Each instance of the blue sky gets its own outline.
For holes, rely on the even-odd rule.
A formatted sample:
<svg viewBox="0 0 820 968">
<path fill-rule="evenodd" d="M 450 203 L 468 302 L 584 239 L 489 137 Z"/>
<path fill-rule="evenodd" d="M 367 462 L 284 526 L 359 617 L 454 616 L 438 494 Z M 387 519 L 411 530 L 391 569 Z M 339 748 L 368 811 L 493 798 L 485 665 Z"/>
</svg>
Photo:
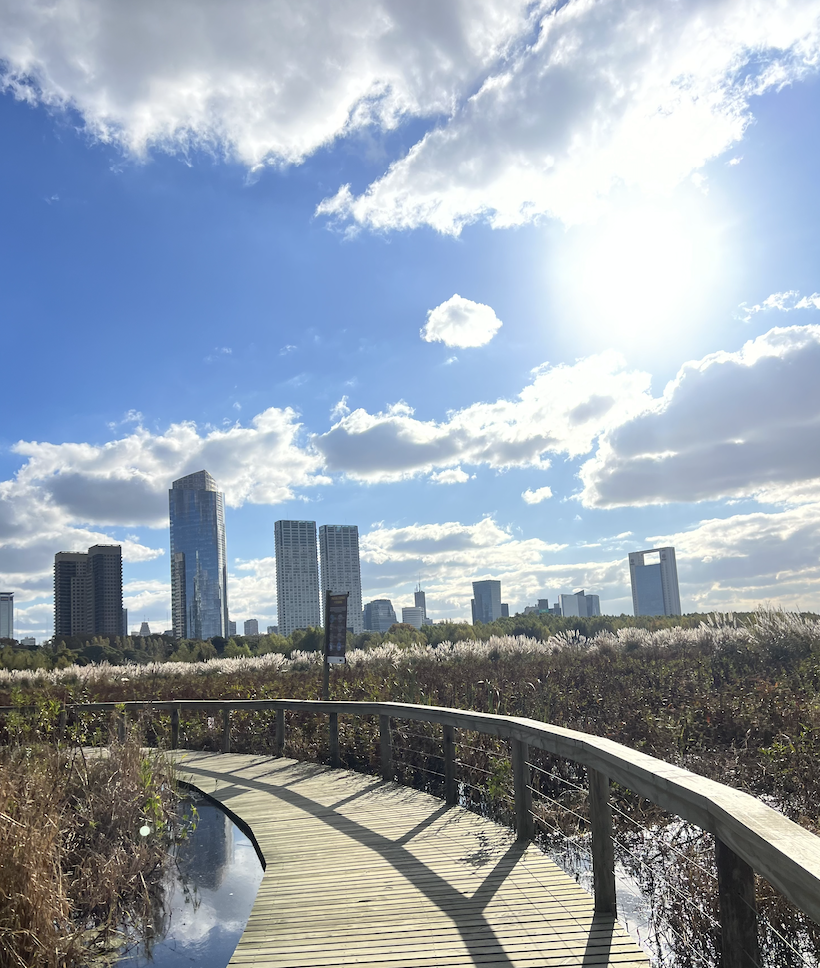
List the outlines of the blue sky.
<svg viewBox="0 0 820 968">
<path fill-rule="evenodd" d="M 743 609 L 766 603 L 820 610 L 820 315 L 816 162 L 820 129 L 820 1 L 761 6 L 748 0 L 402 4 L 392 0 L 190 2 L 112 6 L 96 0 L 0 9 L 0 204 L 3 246 L 0 266 L 6 393 L 0 436 L 0 583 L 17 596 L 17 634 L 50 635 L 52 555 L 107 540 L 122 542 L 130 625 L 169 626 L 167 489 L 174 478 L 205 467 L 226 491 L 231 616 L 274 624 L 273 521 L 284 516 L 360 525 L 365 595 L 409 605 L 419 574 L 434 618 L 467 618 L 473 578 L 497 577 L 512 608 L 584 587 L 614 613 L 631 610 L 626 554 L 661 543 L 676 545 L 684 610 Z"/>
</svg>

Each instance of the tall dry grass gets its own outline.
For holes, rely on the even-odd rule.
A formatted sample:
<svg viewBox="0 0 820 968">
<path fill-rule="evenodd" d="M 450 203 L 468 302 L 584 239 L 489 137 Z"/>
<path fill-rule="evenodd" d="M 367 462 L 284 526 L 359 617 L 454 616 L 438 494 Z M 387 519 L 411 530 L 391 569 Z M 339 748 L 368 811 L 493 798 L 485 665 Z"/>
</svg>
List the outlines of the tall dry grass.
<svg viewBox="0 0 820 968">
<path fill-rule="evenodd" d="M 118 928 L 126 921 L 151 925 L 160 896 L 162 867 L 175 826 L 175 793 L 171 768 L 163 756 L 145 756 L 135 738 L 113 746 L 107 756 L 86 756 L 81 749 L 66 749 L 43 745 L 8 747 L 0 751 L 0 968 L 67 968 L 84 963 L 118 944 Z"/>
</svg>

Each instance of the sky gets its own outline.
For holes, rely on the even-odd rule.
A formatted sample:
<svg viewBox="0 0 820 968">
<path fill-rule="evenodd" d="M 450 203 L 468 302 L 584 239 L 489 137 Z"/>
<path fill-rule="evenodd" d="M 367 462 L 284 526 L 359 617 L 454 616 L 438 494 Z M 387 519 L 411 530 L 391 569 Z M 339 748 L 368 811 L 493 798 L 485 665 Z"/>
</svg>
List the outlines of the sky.
<svg viewBox="0 0 820 968">
<path fill-rule="evenodd" d="M 512 0 L 185 0 L 114 5 L 100 0 L 24 0 L 0 3 L 0 311 L 5 382 L 0 427 L 0 589 L 15 593 L 15 635 L 51 635 L 53 554 L 121 542 L 129 627 L 170 628 L 168 489 L 175 478 L 206 468 L 225 492 L 231 618 L 276 624 L 273 524 L 280 517 L 359 525 L 364 596 L 408 606 L 420 580 L 433 619 L 469 619 L 472 580 L 497 577 L 512 611 L 583 588 L 600 596 L 603 613 L 631 613 L 627 552 L 671 544 L 676 547 L 683 611 L 746 610 L 763 604 L 820 611 L 820 26 L 820 0 L 573 0 L 529 3 Z"/>
</svg>

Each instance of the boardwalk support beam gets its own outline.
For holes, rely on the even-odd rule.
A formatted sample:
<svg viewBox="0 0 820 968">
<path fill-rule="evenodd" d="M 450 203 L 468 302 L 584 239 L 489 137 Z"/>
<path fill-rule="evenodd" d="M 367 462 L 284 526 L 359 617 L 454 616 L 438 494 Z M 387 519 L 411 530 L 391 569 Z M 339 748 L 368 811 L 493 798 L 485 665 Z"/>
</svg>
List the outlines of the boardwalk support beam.
<svg viewBox="0 0 820 968">
<path fill-rule="evenodd" d="M 379 715 L 380 748 L 381 768 L 382 779 L 386 781 L 393 779 L 392 751 L 391 745 L 390 724 L 390 717 L 386 715 Z"/>
<path fill-rule="evenodd" d="M 223 724 L 222 747 L 222 753 L 229 753 L 231 750 L 231 711 L 229 706 L 225 706 L 223 709 Z"/>
<path fill-rule="evenodd" d="M 721 968 L 757 968 L 760 959 L 758 943 L 757 916 L 754 876 L 754 870 L 718 838 L 716 838 L 716 853 L 721 930 Z"/>
<path fill-rule="evenodd" d="M 453 726 L 445 724 L 443 730 L 444 763 L 445 785 L 445 798 L 447 805 L 457 805 L 456 761 L 455 752 L 455 730 Z"/>
<path fill-rule="evenodd" d="M 177 749 L 179 745 L 179 729 L 180 715 L 179 708 L 175 707 L 172 711 L 171 716 L 171 749 Z"/>
<path fill-rule="evenodd" d="M 516 832 L 518 841 L 530 841 L 534 835 L 534 826 L 532 808 L 532 793 L 530 785 L 529 748 L 527 743 L 513 737 L 511 741 L 516 824 Z"/>
<path fill-rule="evenodd" d="M 274 741 L 275 754 L 278 758 L 284 755 L 285 736 L 285 709 L 281 707 L 276 709 L 275 732 L 275 743 Z"/>
<path fill-rule="evenodd" d="M 117 715 L 117 734 L 119 743 L 124 743 L 126 738 L 127 718 L 127 712 L 124 710 Z"/>
<path fill-rule="evenodd" d="M 596 913 L 617 916 L 617 909 L 611 807 L 609 798 L 610 782 L 607 776 L 596 770 L 589 769 L 589 802 L 592 833 L 592 851 L 595 909 Z"/>
<path fill-rule="evenodd" d="M 329 742 L 330 764 L 331 768 L 338 768 L 340 763 L 339 746 L 338 713 L 332 711 L 329 715 Z"/>
</svg>

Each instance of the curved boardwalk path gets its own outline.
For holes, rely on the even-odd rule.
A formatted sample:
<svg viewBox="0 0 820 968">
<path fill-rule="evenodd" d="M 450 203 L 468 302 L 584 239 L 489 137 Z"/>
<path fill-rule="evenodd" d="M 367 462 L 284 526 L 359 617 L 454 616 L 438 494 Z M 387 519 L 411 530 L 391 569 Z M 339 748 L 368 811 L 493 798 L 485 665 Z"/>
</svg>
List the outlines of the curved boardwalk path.
<svg viewBox="0 0 820 968">
<path fill-rule="evenodd" d="M 235 966 L 272 965 L 312 968 L 343 965 L 425 968 L 432 966 L 522 966 L 544 968 L 563 966 L 648 966 L 648 959 L 612 918 L 593 914 L 593 899 L 535 847 L 516 843 L 512 831 L 423 793 L 372 777 L 293 760 L 249 755 L 181 752 L 175 754 L 181 778 L 218 800 L 251 828 L 266 862 L 266 870 L 249 920 L 230 964 Z"/>
</svg>

